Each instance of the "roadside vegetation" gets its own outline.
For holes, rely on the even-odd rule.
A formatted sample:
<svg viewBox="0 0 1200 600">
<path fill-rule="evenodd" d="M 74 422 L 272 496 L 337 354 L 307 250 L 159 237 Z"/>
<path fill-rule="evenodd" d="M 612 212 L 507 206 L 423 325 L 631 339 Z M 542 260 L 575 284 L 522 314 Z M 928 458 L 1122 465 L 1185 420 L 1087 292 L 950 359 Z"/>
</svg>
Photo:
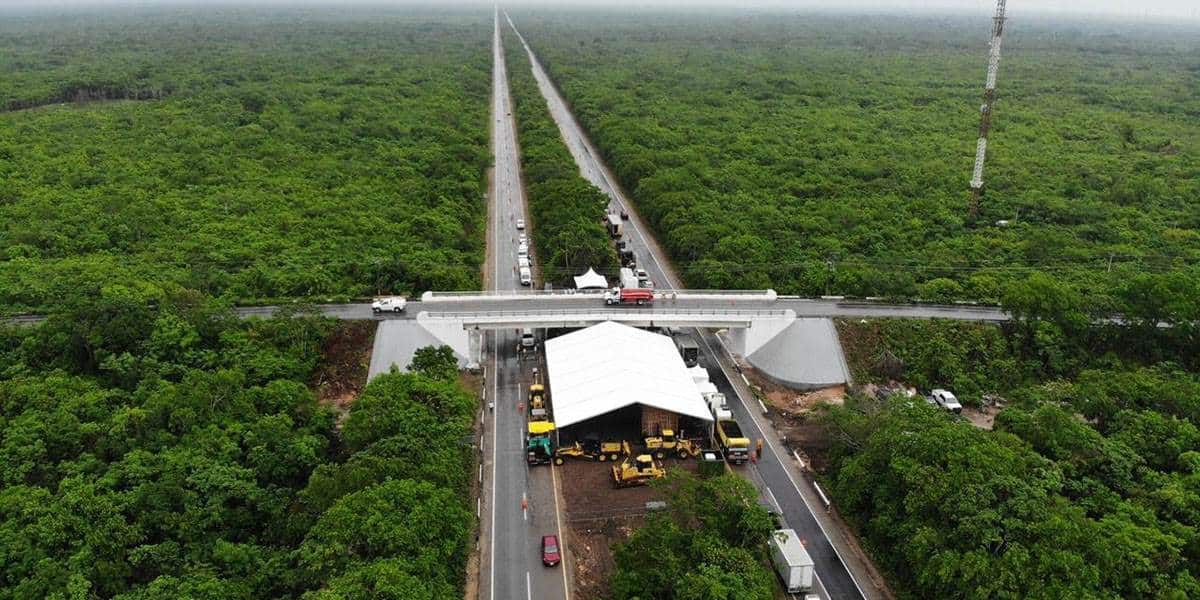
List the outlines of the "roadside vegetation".
<svg viewBox="0 0 1200 600">
<path fill-rule="evenodd" d="M 612 597 L 621 600 L 652 598 L 665 600 L 734 599 L 768 600 L 775 598 L 776 576 L 768 565 L 767 544 L 775 525 L 770 514 L 757 502 L 758 492 L 748 480 L 732 473 L 706 480 L 675 468 L 663 484 L 667 497 L 665 510 L 650 514 L 645 524 L 615 549 L 616 570 L 612 580 Z"/>
<path fill-rule="evenodd" d="M 976 224 L 965 223 L 990 22 L 985 18 L 923 20 L 888 17 L 801 14 L 565 13 L 525 10 L 512 15 L 687 282 L 694 288 L 768 288 L 804 295 L 834 294 L 910 299 L 999 301 L 1008 283 L 1043 272 L 1100 299 L 1114 292 L 1133 274 L 1179 272 L 1200 280 L 1200 219 L 1193 202 L 1200 193 L 1200 133 L 1196 30 L 1169 27 L 1137 29 L 1126 24 L 1044 24 L 1024 18 L 1007 33 L 982 217 Z"/>
<path fill-rule="evenodd" d="M 979 429 L 915 398 L 851 394 L 844 407 L 833 407 L 823 416 L 831 448 L 827 473 L 839 510 L 851 520 L 904 597 L 1011 597 L 1192 598 L 1200 594 L 1196 565 L 1200 564 L 1200 380 L 1200 308 L 1195 291 L 1180 295 L 1170 311 L 1140 296 L 1123 305 L 1126 321 L 1093 324 L 1072 289 L 1043 276 L 1008 298 L 1005 306 L 1019 318 L 1006 325 L 894 320 L 844 321 L 838 324 L 857 382 L 885 385 L 900 381 L 926 391 L 933 387 L 950 387 L 968 404 L 999 403 L 993 431 Z"/>
<path fill-rule="evenodd" d="M 309 386 L 325 339 L 335 328 L 332 321 L 296 313 L 265 321 L 239 321 L 226 305 L 194 292 L 146 284 L 138 287 L 108 286 L 96 297 L 75 296 L 36 328 L 0 328 L 0 596 L 7 598 L 293 598 L 450 597 L 462 595 L 465 559 L 474 517 L 468 506 L 470 449 L 458 442 L 471 431 L 475 399 L 459 387 L 453 356 L 446 364 L 444 351 L 423 350 L 416 373 L 382 375 L 371 382 L 353 405 L 339 433 L 332 408 L 319 402 Z"/>
<path fill-rule="evenodd" d="M 533 76 L 528 55 L 511 28 L 502 22 L 504 45 L 510 90 L 515 110 L 521 156 L 522 177 L 526 187 L 534 240 L 541 262 L 539 266 L 544 281 L 557 286 L 573 286 L 572 276 L 583 274 L 589 267 L 613 280 L 619 267 L 615 248 L 602 221 L 608 202 L 607 196 L 580 175 L 579 169 L 564 142 Z"/>
<path fill-rule="evenodd" d="M 65 296 L 96 291 L 100 285 L 146 281 L 169 282 L 241 303 L 297 298 L 344 299 L 375 294 L 478 288 L 483 249 L 483 173 L 488 164 L 489 28 L 483 15 L 359 7 L 349 14 L 322 9 L 139 9 L 133 11 L 17 16 L 0 20 L 0 209 L 0 306 L 4 312 L 41 311 Z"/>
</svg>

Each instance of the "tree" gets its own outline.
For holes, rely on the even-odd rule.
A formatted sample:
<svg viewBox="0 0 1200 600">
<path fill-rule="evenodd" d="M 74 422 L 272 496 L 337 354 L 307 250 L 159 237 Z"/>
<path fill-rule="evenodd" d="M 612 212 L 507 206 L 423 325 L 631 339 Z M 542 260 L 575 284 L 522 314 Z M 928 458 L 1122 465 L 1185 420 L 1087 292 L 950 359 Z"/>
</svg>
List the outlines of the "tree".
<svg viewBox="0 0 1200 600">
<path fill-rule="evenodd" d="M 445 345 L 435 347 L 428 346 L 417 349 L 408 368 L 409 372 L 417 372 L 432 378 L 444 381 L 456 381 L 458 376 L 458 360 L 454 353 L 453 349 Z"/>
</svg>

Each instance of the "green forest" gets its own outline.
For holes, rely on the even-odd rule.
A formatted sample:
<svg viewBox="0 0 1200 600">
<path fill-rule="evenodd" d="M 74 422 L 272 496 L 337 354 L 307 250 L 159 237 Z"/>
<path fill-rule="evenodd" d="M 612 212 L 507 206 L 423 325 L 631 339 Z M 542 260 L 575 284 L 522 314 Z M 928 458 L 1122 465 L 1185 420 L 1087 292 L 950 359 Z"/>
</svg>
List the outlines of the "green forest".
<svg viewBox="0 0 1200 600">
<path fill-rule="evenodd" d="M 487 113 L 490 86 L 489 21 L 486 14 L 361 8 L 343 15 L 328 9 L 146 9 L 53 15 L 6 15 L 0 26 L 0 178 L 0 305 L 6 313 L 43 310 L 65 296 L 96 291 L 101 285 L 142 281 L 169 282 L 241 303 L 266 302 L 286 298 L 345 299 L 378 294 L 478 288 L 483 253 L 484 171 L 489 163 Z"/>
<path fill-rule="evenodd" d="M 472 431 L 476 399 L 462 389 L 452 354 L 427 348 L 418 355 L 413 373 L 384 374 L 371 381 L 338 427 L 335 412 L 317 400 L 310 388 L 326 339 L 336 331 L 335 322 L 295 312 L 272 320 L 239 320 L 226 304 L 192 291 L 146 284 L 136 287 L 108 286 L 96 297 L 73 297 L 36 328 L 0 328 L 0 598 L 247 599 L 304 597 L 313 599 L 442 598 L 461 596 L 474 519 L 469 503 L 471 448 L 458 442 Z"/>
<path fill-rule="evenodd" d="M 1074 289 L 1041 274 L 1013 288 L 1003 305 L 1018 318 L 1003 325 L 940 321 L 858 320 L 837 323 L 857 383 L 903 381 L 922 390 L 948 386 L 967 404 L 1002 403 L 990 432 L 929 406 L 919 398 L 857 394 L 822 417 L 832 447 L 826 476 L 841 512 L 850 519 L 903 598 L 1193 598 L 1200 594 L 1200 403 L 1200 296 L 1191 280 L 1185 318 L 1166 323 L 1149 313 L 1120 322 L 1093 323 Z"/>
<path fill-rule="evenodd" d="M 573 286 L 572 277 L 584 273 L 589 267 L 613 279 L 617 276 L 618 263 L 615 248 L 601 219 L 606 214 L 607 196 L 580 175 L 576 163 L 565 145 L 532 73 L 528 54 L 510 27 L 503 30 L 509 84 L 517 123 L 523 181 L 526 188 L 535 246 L 542 258 L 538 266 L 544 282 L 559 286 Z"/>
<path fill-rule="evenodd" d="M 1132 274 L 1180 271 L 1199 279 L 1200 116 L 1198 40 L 1196 29 L 1040 22 L 1025 16 L 1006 35 L 981 219 L 969 224 L 966 218 L 990 28 L 989 20 L 756 13 L 590 13 L 517 10 L 512 15 L 691 288 L 774 288 L 784 293 L 913 299 L 998 301 L 1006 284 L 1040 271 L 1102 299 Z"/>
</svg>

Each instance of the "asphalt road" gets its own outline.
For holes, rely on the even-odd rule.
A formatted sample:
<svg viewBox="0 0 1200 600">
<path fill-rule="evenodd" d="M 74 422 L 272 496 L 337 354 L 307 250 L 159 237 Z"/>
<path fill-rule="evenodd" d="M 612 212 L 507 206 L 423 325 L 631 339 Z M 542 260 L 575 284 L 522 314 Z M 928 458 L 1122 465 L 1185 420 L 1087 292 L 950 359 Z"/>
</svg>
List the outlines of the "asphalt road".
<svg viewBox="0 0 1200 600">
<path fill-rule="evenodd" d="M 486 370 L 487 398 L 494 403 L 494 412 L 489 413 L 490 439 L 484 434 L 485 483 L 481 503 L 481 563 L 479 599 L 567 598 L 566 564 L 547 569 L 541 562 L 540 545 L 542 534 L 560 534 L 552 468 L 527 469 L 524 452 L 525 412 L 520 408 L 530 379 L 533 361 L 522 361 L 517 356 L 518 332 L 505 330 L 492 333 L 487 341 L 490 352 Z M 526 205 L 521 182 L 519 156 L 497 13 L 494 23 L 493 114 L 494 189 L 490 207 L 489 256 L 489 290 L 527 292 L 529 288 L 521 287 L 517 271 L 517 219 L 526 219 Z"/>
<path fill-rule="evenodd" d="M 739 468 L 758 472 L 749 478 L 759 483 L 765 500 L 780 507 L 786 523 L 804 539 L 814 562 L 819 591 L 829 598 L 861 598 L 865 596 L 825 533 L 784 462 L 790 460 L 775 443 L 768 443 L 758 463 Z M 623 238 L 639 258 L 639 266 L 645 269 L 659 288 L 673 289 L 682 287 L 661 250 L 619 188 L 587 138 L 522 37 L 534 69 L 536 78 L 562 134 L 581 169 L 581 173 L 610 197 L 610 211 L 625 209 L 630 215 Z M 727 396 L 740 426 L 753 438 L 772 440 L 775 436 L 766 434 L 749 413 L 743 391 L 728 380 L 733 366 L 719 339 L 708 330 L 697 330 L 701 340 L 702 364 L 709 370 L 710 378 Z M 808 314 L 830 307 L 808 302 L 790 302 Z M 858 316 L 861 307 L 847 306 L 848 316 Z"/>
</svg>

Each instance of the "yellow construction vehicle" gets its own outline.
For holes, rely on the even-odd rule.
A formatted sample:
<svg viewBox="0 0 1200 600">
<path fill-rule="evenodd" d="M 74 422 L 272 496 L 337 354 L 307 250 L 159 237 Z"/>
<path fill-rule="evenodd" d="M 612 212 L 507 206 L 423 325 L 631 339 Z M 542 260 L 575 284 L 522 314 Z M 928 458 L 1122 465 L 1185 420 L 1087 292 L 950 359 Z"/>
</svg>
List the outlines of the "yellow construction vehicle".
<svg viewBox="0 0 1200 600">
<path fill-rule="evenodd" d="M 558 448 L 555 453 L 554 463 L 561 466 L 567 458 L 577 458 L 602 462 L 611 461 L 615 462 L 623 455 L 628 455 L 632 452 L 628 442 L 602 442 L 589 440 L 582 443 L 578 441 L 571 445 Z"/>
<path fill-rule="evenodd" d="M 555 428 L 553 423 L 542 421 L 536 421 L 528 423 L 528 433 L 526 441 L 527 464 L 531 466 L 541 465 L 550 463 L 553 455 L 550 434 Z"/>
<path fill-rule="evenodd" d="M 535 379 L 533 384 L 529 386 L 529 417 L 531 421 L 544 421 L 548 420 L 548 412 L 546 406 L 546 393 L 544 385 L 540 382 L 540 377 Z"/>
<path fill-rule="evenodd" d="M 644 443 L 646 450 L 659 460 L 665 458 L 667 454 L 673 454 L 680 459 L 698 456 L 701 448 L 690 440 L 676 437 L 672 429 L 663 429 L 660 436 L 646 437 Z"/>
<path fill-rule="evenodd" d="M 659 466 L 649 454 L 643 454 L 635 457 L 628 457 L 619 465 L 612 465 L 612 476 L 614 487 L 621 488 L 647 484 L 652 480 L 666 476 L 666 471 Z"/>
</svg>

